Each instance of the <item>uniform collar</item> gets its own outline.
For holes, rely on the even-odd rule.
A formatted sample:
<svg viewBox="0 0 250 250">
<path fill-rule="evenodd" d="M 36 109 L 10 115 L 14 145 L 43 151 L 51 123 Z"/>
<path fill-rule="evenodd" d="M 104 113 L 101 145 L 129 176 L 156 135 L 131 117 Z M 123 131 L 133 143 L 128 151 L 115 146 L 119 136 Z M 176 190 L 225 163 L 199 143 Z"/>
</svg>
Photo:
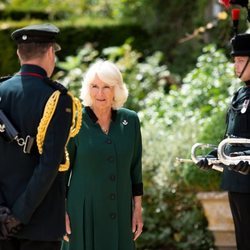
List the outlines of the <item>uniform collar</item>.
<svg viewBox="0 0 250 250">
<path fill-rule="evenodd" d="M 20 73 L 33 73 L 41 75 L 43 77 L 47 77 L 47 74 L 45 70 L 41 67 L 37 65 L 29 64 L 23 64 L 21 67 L 19 74 Z"/>
<path fill-rule="evenodd" d="M 91 108 L 92 107 L 86 106 L 85 109 L 86 112 L 92 121 L 95 123 L 99 120 L 98 119 L 94 112 Z M 111 120 L 114 121 L 115 121 L 117 113 L 117 110 L 112 109 L 111 112 Z"/>
</svg>

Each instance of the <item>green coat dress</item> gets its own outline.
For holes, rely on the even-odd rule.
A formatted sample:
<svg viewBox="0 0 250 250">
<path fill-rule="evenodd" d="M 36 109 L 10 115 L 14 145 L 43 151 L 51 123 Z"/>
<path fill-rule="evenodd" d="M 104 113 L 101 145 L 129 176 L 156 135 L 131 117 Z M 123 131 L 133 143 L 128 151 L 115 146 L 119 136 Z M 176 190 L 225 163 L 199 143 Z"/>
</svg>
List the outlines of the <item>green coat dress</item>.
<svg viewBox="0 0 250 250">
<path fill-rule="evenodd" d="M 63 242 L 63 250 L 135 250 L 135 245 L 133 240 L 132 227 L 132 200 L 133 196 L 142 195 L 143 191 L 141 167 L 141 157 L 142 151 L 140 127 L 139 120 L 135 112 L 124 108 L 112 111 L 112 119 L 108 135 L 104 134 L 97 122 L 97 118 L 92 110 L 87 106 L 83 111 L 83 124 L 79 134 L 70 144 L 69 149 L 71 159 L 72 169 L 68 194 L 67 205 L 70 218 L 72 232 L 69 243 Z"/>
</svg>

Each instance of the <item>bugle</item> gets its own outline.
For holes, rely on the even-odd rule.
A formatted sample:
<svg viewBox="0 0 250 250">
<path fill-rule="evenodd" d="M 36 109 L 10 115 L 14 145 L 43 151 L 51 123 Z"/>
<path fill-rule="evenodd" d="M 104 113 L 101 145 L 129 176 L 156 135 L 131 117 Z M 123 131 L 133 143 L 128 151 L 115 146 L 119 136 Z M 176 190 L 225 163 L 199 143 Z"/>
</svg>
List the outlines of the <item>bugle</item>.
<svg viewBox="0 0 250 250">
<path fill-rule="evenodd" d="M 199 155 L 198 157 L 196 154 L 198 149 L 206 149 L 210 148 L 212 150 L 217 149 L 217 146 L 212 144 L 198 143 L 196 143 L 192 146 L 191 151 L 191 159 L 187 159 L 179 158 L 177 156 L 176 160 L 181 163 L 195 163 L 195 164 L 203 158 L 207 158 L 209 165 L 212 165 L 212 169 L 222 172 L 223 171 L 223 167 L 220 165 L 220 161 L 215 157 L 208 157 L 204 155 L 204 156 Z"/>
<path fill-rule="evenodd" d="M 192 161 L 196 164 L 197 162 L 203 158 L 205 158 L 205 156 L 196 156 L 196 152 L 198 148 L 204 149 L 205 148 L 211 148 L 216 149 L 216 146 L 212 144 L 197 143 L 193 145 L 191 149 L 191 157 Z M 223 168 L 220 163 L 221 163 L 219 159 L 215 157 L 206 157 L 209 165 L 212 165 L 212 169 L 222 172 L 223 170 Z"/>
<path fill-rule="evenodd" d="M 227 138 L 223 140 L 222 140 L 218 146 L 217 155 L 218 153 L 218 158 L 222 164 L 223 163 L 225 165 L 236 165 L 241 161 L 248 161 L 249 164 L 250 162 L 250 155 L 231 156 L 230 156 L 225 153 L 225 149 L 227 145 L 238 144 L 244 145 L 246 148 L 248 143 L 250 148 L 250 139 L 244 138 Z"/>
<path fill-rule="evenodd" d="M 212 169 L 222 172 L 223 170 L 223 165 L 227 166 L 232 165 L 236 165 L 241 161 L 248 161 L 250 164 L 250 155 L 231 156 L 226 154 L 225 150 L 228 145 L 244 145 L 244 147 L 250 146 L 250 139 L 244 138 L 226 138 L 219 143 L 218 147 L 212 144 L 196 143 L 192 146 L 191 151 L 191 159 L 187 159 L 177 158 L 175 159 L 179 162 L 183 162 L 190 163 L 192 162 L 196 164 L 201 159 L 206 157 L 209 165 L 212 165 Z M 215 157 L 199 156 L 196 155 L 198 149 L 203 149 L 206 148 L 211 148 L 216 149 L 217 147 L 217 154 L 218 158 Z"/>
</svg>

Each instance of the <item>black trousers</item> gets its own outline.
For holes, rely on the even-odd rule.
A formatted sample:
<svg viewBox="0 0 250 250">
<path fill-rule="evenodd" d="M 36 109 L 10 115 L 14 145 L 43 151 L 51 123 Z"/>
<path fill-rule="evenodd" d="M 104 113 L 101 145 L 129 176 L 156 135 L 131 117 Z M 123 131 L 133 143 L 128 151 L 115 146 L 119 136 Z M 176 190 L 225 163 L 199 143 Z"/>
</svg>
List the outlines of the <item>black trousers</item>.
<svg viewBox="0 0 250 250">
<path fill-rule="evenodd" d="M 235 231 L 237 246 L 237 250 L 250 250 L 250 193 L 241 193 L 229 192 L 228 195 L 233 218 L 235 227 Z"/>
<path fill-rule="evenodd" d="M 61 241 L 35 241 L 22 239 L 18 239 L 12 238 L 14 239 L 6 240 L 0 240 L 0 250 L 60 250 L 61 246 Z"/>
</svg>

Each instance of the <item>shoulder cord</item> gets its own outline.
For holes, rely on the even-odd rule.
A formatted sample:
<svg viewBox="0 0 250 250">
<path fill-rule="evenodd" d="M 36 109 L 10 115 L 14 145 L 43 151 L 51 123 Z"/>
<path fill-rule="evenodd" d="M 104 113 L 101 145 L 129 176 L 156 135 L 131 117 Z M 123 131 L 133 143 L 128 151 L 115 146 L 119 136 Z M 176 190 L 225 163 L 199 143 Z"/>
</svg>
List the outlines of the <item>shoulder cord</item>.
<svg viewBox="0 0 250 250">
<path fill-rule="evenodd" d="M 56 90 L 50 97 L 46 103 L 42 119 L 40 121 L 38 128 L 38 132 L 36 138 L 39 154 L 42 154 L 44 141 L 49 124 L 52 118 L 56 108 L 59 98 L 60 94 L 60 90 Z M 72 95 L 71 93 L 67 92 L 67 94 L 71 97 L 73 102 L 72 109 L 72 122 L 66 145 L 71 137 L 73 137 L 77 135 L 80 129 L 82 121 L 82 108 L 80 100 Z M 60 163 L 59 170 L 60 172 L 67 171 L 69 168 L 70 163 L 69 159 L 69 155 L 65 145 L 65 163 L 61 164 Z"/>
</svg>

